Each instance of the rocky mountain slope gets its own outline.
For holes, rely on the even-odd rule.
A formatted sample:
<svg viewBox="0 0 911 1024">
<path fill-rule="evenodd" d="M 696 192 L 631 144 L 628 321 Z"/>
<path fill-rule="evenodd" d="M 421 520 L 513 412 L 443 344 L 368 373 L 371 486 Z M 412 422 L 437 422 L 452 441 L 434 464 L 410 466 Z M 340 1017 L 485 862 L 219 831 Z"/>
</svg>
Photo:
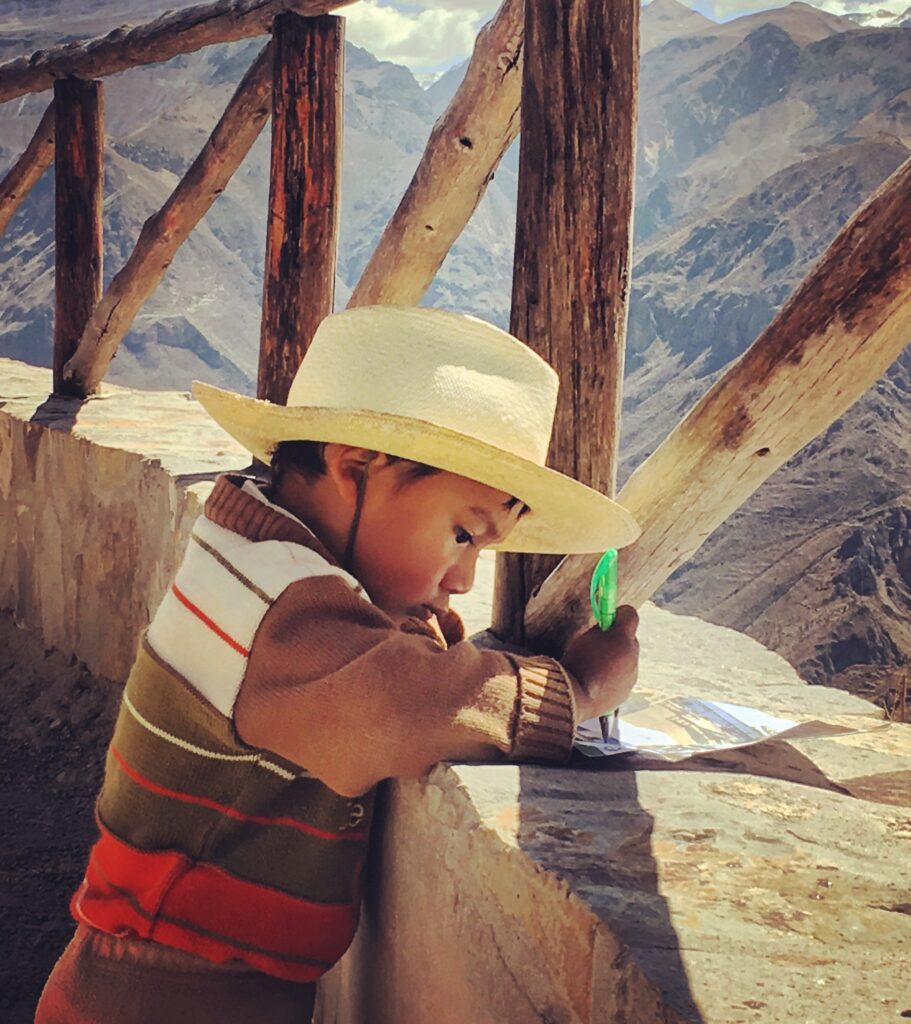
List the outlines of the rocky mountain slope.
<svg viewBox="0 0 911 1024">
<path fill-rule="evenodd" d="M 630 322 L 623 448 L 626 473 L 647 455 L 722 370 L 757 336 L 859 204 L 910 155 L 911 113 L 906 96 L 911 79 L 911 33 L 903 29 L 857 30 L 806 5 L 793 4 L 781 11 L 730 22 L 724 41 L 708 32 L 652 50 L 643 57 L 636 257 Z M 907 352 L 875 389 L 770 480 L 665 587 L 659 597 L 674 607 L 747 632 L 785 656 L 813 682 L 831 682 L 882 699 L 895 687 L 911 653 L 911 587 L 907 578 L 908 510 L 911 505 L 911 353 Z"/>
<path fill-rule="evenodd" d="M 643 10 L 635 258 L 624 413 L 624 474 L 645 457 L 726 365 L 752 342 L 858 205 L 909 155 L 911 135 L 911 33 L 897 20 L 870 28 L 799 2 L 718 25 L 673 0 L 656 0 Z M 745 631 L 787 656 L 809 678 L 883 696 L 911 656 L 909 356 L 907 352 L 875 389 L 763 487 L 664 588 L 661 598 L 675 607 Z M 161 288 L 145 307 L 112 369 L 111 377 L 142 387 L 185 387 L 192 376 L 250 389 L 255 368 L 268 174 L 268 140 L 265 132 L 228 188 L 178 256 Z M 261 41 L 211 49 L 111 78 L 107 86 L 106 279 L 123 263 L 145 218 L 157 209 L 192 160 Z M 465 66 L 454 68 L 424 91 L 408 70 L 347 47 L 345 158 L 338 302 L 344 303 L 415 167 L 431 127 L 459 84 Z M 49 361 L 53 278 L 52 180 L 48 174 L 0 241 L 0 352 L 38 362 Z M 505 325 L 508 319 L 515 206 L 516 148 L 503 161 L 483 203 L 441 270 L 426 301 L 476 312 Z M 92 4 L 67 0 L 21 1 L 0 29 L 0 57 L 29 51 L 59 35 L 61 21 L 72 35 L 90 34 L 161 8 L 134 0 Z M 22 151 L 47 99 L 46 95 L 0 106 L 0 169 Z"/>
</svg>

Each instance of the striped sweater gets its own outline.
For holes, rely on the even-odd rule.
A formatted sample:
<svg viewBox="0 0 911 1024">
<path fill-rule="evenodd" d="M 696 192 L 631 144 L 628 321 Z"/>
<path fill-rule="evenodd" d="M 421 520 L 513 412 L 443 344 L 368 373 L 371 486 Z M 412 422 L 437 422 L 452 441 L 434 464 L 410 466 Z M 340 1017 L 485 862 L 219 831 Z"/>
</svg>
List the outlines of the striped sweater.
<svg viewBox="0 0 911 1024">
<path fill-rule="evenodd" d="M 238 960 L 280 979 L 311 982 L 338 960 L 354 936 L 375 784 L 383 778 L 420 775 L 439 759 L 564 761 L 571 750 L 574 711 L 567 673 L 549 659 L 480 651 L 443 635 L 419 620 L 396 627 L 303 524 L 266 500 L 252 481 L 222 477 L 194 528 L 185 558 L 145 637 L 126 686 L 96 810 L 101 835 L 91 852 L 84 880 L 71 903 L 76 920 L 107 933 L 136 937 L 190 952 L 215 962 Z M 440 625 L 457 641 L 462 636 L 454 620 Z"/>
</svg>

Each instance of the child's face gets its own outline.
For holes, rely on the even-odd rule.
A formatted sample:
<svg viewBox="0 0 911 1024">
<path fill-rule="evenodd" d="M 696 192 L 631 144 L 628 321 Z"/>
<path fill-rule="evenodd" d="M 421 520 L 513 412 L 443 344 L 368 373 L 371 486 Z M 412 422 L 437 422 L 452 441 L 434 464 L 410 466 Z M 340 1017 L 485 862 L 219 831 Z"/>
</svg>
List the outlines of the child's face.
<svg viewBox="0 0 911 1024">
<path fill-rule="evenodd" d="M 409 480 L 407 463 L 384 463 L 381 455 L 370 471 L 355 548 L 352 568 L 375 604 L 396 620 L 409 616 L 429 617 L 432 612 L 448 609 L 450 595 L 467 593 L 473 585 L 478 554 L 484 547 L 504 540 L 514 527 L 523 506 L 519 501 L 509 508 L 510 495 L 474 481 L 444 471 Z"/>
</svg>

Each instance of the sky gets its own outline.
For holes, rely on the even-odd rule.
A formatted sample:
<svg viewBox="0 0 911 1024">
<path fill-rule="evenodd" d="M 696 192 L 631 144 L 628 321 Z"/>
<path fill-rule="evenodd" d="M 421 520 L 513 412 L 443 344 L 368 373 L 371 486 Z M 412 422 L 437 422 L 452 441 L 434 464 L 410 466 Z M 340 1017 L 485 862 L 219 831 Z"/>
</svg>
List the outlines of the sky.
<svg viewBox="0 0 911 1024">
<path fill-rule="evenodd" d="M 476 35 L 481 26 L 492 17 L 500 4 L 494 0 L 360 0 L 341 11 L 347 22 L 346 37 L 350 42 L 367 49 L 381 59 L 404 64 L 419 73 L 439 72 L 470 56 Z M 785 5 L 788 0 L 771 0 L 765 3 L 754 0 L 680 0 L 718 22 L 759 10 Z M 911 0 L 813 0 L 814 5 L 835 15 L 858 10 L 872 12 L 883 8 L 899 14 L 911 5 Z"/>
<path fill-rule="evenodd" d="M 407 65 L 413 70 L 425 72 L 444 70 L 470 56 L 478 31 L 493 15 L 499 7 L 497 0 L 420 0 L 408 3 L 391 0 L 360 0 L 338 12 L 346 18 L 346 40 L 368 50 L 379 58 Z"/>
</svg>

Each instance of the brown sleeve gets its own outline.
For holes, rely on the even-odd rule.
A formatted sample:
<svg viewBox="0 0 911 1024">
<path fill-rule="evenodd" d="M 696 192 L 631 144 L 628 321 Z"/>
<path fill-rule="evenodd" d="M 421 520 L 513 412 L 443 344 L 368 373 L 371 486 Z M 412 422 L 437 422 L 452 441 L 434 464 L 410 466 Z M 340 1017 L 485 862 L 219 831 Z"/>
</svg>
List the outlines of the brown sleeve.
<svg viewBox="0 0 911 1024">
<path fill-rule="evenodd" d="M 418 777 L 439 760 L 537 760 L 566 762 L 572 749 L 574 710 L 570 678 L 557 661 L 543 657 L 522 658 L 500 652 L 476 650 L 470 643 L 458 643 L 446 650 L 425 632 L 403 632 L 381 611 L 357 595 L 339 578 L 328 576 L 299 581 L 286 589 L 265 616 L 255 636 L 235 708 L 235 725 L 242 740 L 254 747 L 270 750 L 311 772 L 338 793 L 355 797 L 386 777 Z"/>
</svg>

